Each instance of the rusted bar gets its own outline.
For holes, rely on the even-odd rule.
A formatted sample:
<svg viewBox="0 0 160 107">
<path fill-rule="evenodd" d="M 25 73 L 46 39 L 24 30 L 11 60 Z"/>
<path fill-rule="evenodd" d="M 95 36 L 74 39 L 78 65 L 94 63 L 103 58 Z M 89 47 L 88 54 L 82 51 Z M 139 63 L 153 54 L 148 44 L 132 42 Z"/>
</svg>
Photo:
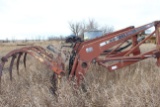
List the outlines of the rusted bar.
<svg viewBox="0 0 160 107">
<path fill-rule="evenodd" d="M 129 55 L 131 53 L 136 49 L 143 43 L 147 40 L 151 38 L 151 36 L 154 36 L 152 35 L 156 32 L 155 31 L 146 38 L 139 43 L 137 45 L 130 49 L 130 51 L 123 56 L 125 56 Z"/>
<path fill-rule="evenodd" d="M 43 47 L 38 46 L 34 46 L 32 47 L 25 47 L 18 49 L 16 49 L 10 52 L 3 57 L 1 59 L 2 63 L 0 65 L 0 75 L 2 75 L 3 65 L 4 67 L 5 61 L 6 63 L 8 59 L 11 58 L 12 58 L 11 61 L 9 70 L 10 72 L 9 71 L 10 75 L 10 79 L 12 80 L 12 70 L 15 58 L 17 57 L 15 56 L 18 56 L 17 61 L 17 73 L 19 76 L 19 65 L 20 59 L 23 53 L 24 55 L 24 57 L 23 62 L 26 69 L 26 65 L 27 55 L 28 54 L 35 58 L 39 61 L 44 64 L 50 69 L 58 75 L 64 74 L 64 65 L 62 61 L 60 59 L 61 55 L 58 55 L 58 56 L 57 60 L 54 60 L 48 56 L 50 54 L 46 53 L 45 49 L 41 48 Z"/>
</svg>

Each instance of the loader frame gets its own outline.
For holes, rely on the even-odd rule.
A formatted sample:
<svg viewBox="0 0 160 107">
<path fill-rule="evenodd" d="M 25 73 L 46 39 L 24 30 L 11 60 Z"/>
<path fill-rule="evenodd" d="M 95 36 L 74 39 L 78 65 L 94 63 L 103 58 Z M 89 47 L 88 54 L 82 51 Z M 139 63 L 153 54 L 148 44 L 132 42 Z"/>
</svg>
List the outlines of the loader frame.
<svg viewBox="0 0 160 107">
<path fill-rule="evenodd" d="M 72 61 L 70 61 L 69 75 L 69 79 L 70 81 L 73 77 L 77 77 L 77 81 L 78 85 L 83 78 L 89 68 L 90 64 L 95 62 L 111 71 L 113 71 L 129 65 L 148 58 L 152 57 L 157 58 L 157 65 L 160 66 L 160 22 L 158 21 L 154 21 L 154 22 L 135 28 L 132 26 L 126 28 L 103 36 L 92 40 L 80 43 L 77 43 L 74 47 L 71 55 Z M 147 52 L 143 53 L 140 50 L 140 46 L 143 44 L 152 37 L 153 37 L 154 34 L 156 37 L 156 48 Z M 149 36 L 145 37 L 142 41 L 138 42 L 138 34 L 143 32 L 152 27 L 156 28 L 155 29 Z M 116 51 L 127 41 L 132 41 L 132 45 L 130 48 L 120 51 Z M 105 57 L 101 58 L 101 54 L 103 54 L 105 50 L 109 50 L 110 49 L 112 50 L 106 53 L 105 52 Z M 108 62 L 116 62 L 112 64 L 108 64 Z"/>
</svg>

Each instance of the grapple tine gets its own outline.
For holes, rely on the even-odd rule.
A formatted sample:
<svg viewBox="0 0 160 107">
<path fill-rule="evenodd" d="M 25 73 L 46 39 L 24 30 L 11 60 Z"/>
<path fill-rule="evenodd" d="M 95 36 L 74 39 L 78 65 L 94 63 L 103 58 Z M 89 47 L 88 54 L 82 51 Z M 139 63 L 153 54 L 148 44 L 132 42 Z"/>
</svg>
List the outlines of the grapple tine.
<svg viewBox="0 0 160 107">
<path fill-rule="evenodd" d="M 1 59 L 2 63 L 0 65 L 0 80 L 1 82 L 1 78 L 3 69 L 5 62 L 7 62 L 8 61 L 6 57 L 2 57 Z"/>
<path fill-rule="evenodd" d="M 3 67 L 0 63 L 0 76 L 1 78 L 2 74 Z"/>
<path fill-rule="evenodd" d="M 24 61 L 23 59 L 25 69 L 26 67 L 26 61 L 27 53 L 25 53 L 24 56 Z"/>
<path fill-rule="evenodd" d="M 1 64 L 0 65 L 0 79 L 1 81 L 2 72 L 4 64 L 5 63 Z"/>
<path fill-rule="evenodd" d="M 15 53 L 13 56 L 12 54 L 12 57 L 9 70 L 10 74 L 10 79 L 12 82 L 12 70 L 15 58 L 16 58 L 16 57 Z"/>
<path fill-rule="evenodd" d="M 2 62 L 0 65 L 0 94 L 1 92 L 1 82 L 2 72 L 5 62 Z"/>
<path fill-rule="evenodd" d="M 20 51 L 17 61 L 17 73 L 19 76 L 19 65 L 20 59 L 23 53 L 21 52 Z"/>
</svg>

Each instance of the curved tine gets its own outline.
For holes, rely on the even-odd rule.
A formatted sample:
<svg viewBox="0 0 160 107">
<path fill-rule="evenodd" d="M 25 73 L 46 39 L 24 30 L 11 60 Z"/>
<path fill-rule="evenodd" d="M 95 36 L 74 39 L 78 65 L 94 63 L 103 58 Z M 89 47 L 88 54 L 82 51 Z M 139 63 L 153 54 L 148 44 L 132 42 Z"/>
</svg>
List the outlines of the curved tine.
<svg viewBox="0 0 160 107">
<path fill-rule="evenodd" d="M 5 57 L 2 57 L 1 60 L 2 62 L 0 64 L 0 78 L 1 78 L 4 65 L 6 64 L 4 63 L 8 61 L 9 60 Z"/>
<path fill-rule="evenodd" d="M 51 55 L 48 53 L 47 52 L 44 48 L 40 47 L 41 51 L 41 54 L 42 52 L 45 56 L 46 57 L 50 59 L 52 59 Z"/>
<path fill-rule="evenodd" d="M 16 58 L 16 54 L 13 54 L 12 56 L 12 60 L 11 61 L 9 70 L 10 74 L 10 79 L 12 82 L 12 70 L 15 58 Z"/>
<path fill-rule="evenodd" d="M 22 48 L 13 50 L 7 54 L 4 58 L 7 59 L 10 57 L 12 57 L 12 56 L 17 54 L 20 53 L 25 53 L 24 58 L 24 65 L 26 69 L 26 58 L 27 52 L 26 54 L 27 48 L 28 47 L 24 47 Z"/>
<path fill-rule="evenodd" d="M 5 58 L 7 58 L 7 59 L 13 55 L 14 54 L 25 51 L 34 49 L 34 48 L 38 50 L 39 50 L 39 51 L 44 53 L 45 52 L 41 50 L 45 50 L 41 48 L 43 47 L 36 46 L 32 46 L 30 47 L 25 47 L 18 49 L 13 50 L 7 54 L 6 54 Z"/>
<path fill-rule="evenodd" d="M 37 48 L 38 50 L 45 51 L 45 49 L 43 47 L 39 46 L 32 46 L 33 48 Z"/>
<path fill-rule="evenodd" d="M 2 75 L 3 65 L 1 63 L 0 66 L 0 78 Z"/>
<path fill-rule="evenodd" d="M 0 65 L 0 94 L 1 92 L 1 83 L 2 71 L 5 63 L 3 61 Z"/>
<path fill-rule="evenodd" d="M 39 46 L 30 46 L 32 47 L 23 48 L 25 49 L 34 51 L 42 55 L 42 57 L 44 57 L 48 59 L 48 60 L 52 60 L 52 57 L 50 57 L 50 54 L 46 52 L 46 51 L 43 47 Z"/>
<path fill-rule="evenodd" d="M 5 63 L 3 61 L 0 65 L 0 79 L 1 79 L 3 68 Z"/>
<path fill-rule="evenodd" d="M 41 62 L 47 64 L 45 65 L 50 65 L 50 63 L 47 59 L 47 61 L 42 57 L 35 53 L 31 52 L 27 52 L 27 53 L 35 58 Z"/>
<path fill-rule="evenodd" d="M 52 60 L 52 59 L 49 54 L 43 51 L 38 50 L 40 49 L 34 48 L 29 48 L 31 49 L 26 51 L 31 51 L 35 52 L 43 58 L 47 58 L 45 59 L 51 62 Z"/>
<path fill-rule="evenodd" d="M 48 65 L 49 69 L 53 70 L 55 73 L 59 75 L 59 74 L 63 74 L 63 71 L 61 67 L 59 67 L 58 63 L 55 61 L 54 60 L 50 61 L 49 61 L 38 55 L 32 52 L 27 52 L 28 54 L 32 56 L 38 60 L 42 63 L 44 63 L 47 67 Z"/>
<path fill-rule="evenodd" d="M 57 62 L 52 60 L 53 61 L 49 61 L 38 55 L 32 52 L 28 52 L 28 54 L 29 54 L 38 60 L 42 63 L 44 63 L 47 67 L 48 65 L 49 69 L 53 70 L 56 74 L 60 74 L 62 70 L 61 69 L 60 67 L 59 69 Z M 56 69 L 55 70 L 55 68 L 56 68 Z"/>
<path fill-rule="evenodd" d="M 44 57 L 41 57 L 41 55 L 31 52 L 27 52 L 27 53 L 35 58 L 46 65 L 50 67 L 50 66 L 55 65 L 56 65 L 56 60 L 55 62 L 52 60 L 45 59 Z"/>
<path fill-rule="evenodd" d="M 40 50 L 39 54 L 43 56 L 41 57 L 48 58 L 46 59 L 50 61 L 54 58 L 52 57 L 51 56 L 49 53 L 48 54 L 44 48 L 39 46 L 38 49 L 39 52 Z"/>
<path fill-rule="evenodd" d="M 25 51 L 24 58 L 24 64 L 26 67 L 26 58 L 27 54 L 31 55 L 32 56 L 38 60 L 42 63 L 43 63 L 48 66 L 50 66 L 48 67 L 53 66 L 51 65 L 56 63 L 57 62 L 53 63 L 53 60 L 52 62 L 43 58 L 44 57 L 38 56 L 40 55 L 31 51 Z"/>
<path fill-rule="evenodd" d="M 19 52 L 25 53 L 30 50 L 34 51 L 38 53 L 39 51 L 42 55 L 43 54 L 49 58 L 47 59 L 52 59 L 49 57 L 48 56 L 44 51 L 41 50 L 45 50 L 41 47 L 37 46 L 32 46 L 30 47 L 25 47 L 18 49 L 13 50 L 6 55 L 5 56 L 6 60 L 7 59 L 10 57 L 14 54 L 21 53 Z M 26 53 L 24 56 L 24 64 L 26 68 Z"/>
<path fill-rule="evenodd" d="M 25 52 L 24 57 L 24 61 L 23 59 L 25 69 L 26 67 L 26 62 L 27 52 Z"/>
<path fill-rule="evenodd" d="M 17 49 L 10 51 L 10 52 L 3 57 L 3 58 L 7 59 L 13 55 L 18 53 L 19 52 L 23 51 L 19 49 Z"/>
<path fill-rule="evenodd" d="M 42 47 L 38 46 L 38 48 L 42 53 L 42 50 L 45 54 L 46 52 L 46 50 Z"/>
<path fill-rule="evenodd" d="M 26 60 L 27 54 L 28 54 L 32 56 L 38 60 L 42 63 L 43 63 L 49 67 L 49 69 L 53 70 L 56 74 L 59 74 L 63 72 L 63 71 L 58 65 L 56 61 L 52 60 L 50 61 L 38 54 L 37 53 L 36 51 L 32 51 L 29 49 L 25 48 L 21 49 L 23 48 L 16 50 L 14 50 L 9 53 L 4 57 L 2 58 L 3 62 L 7 61 L 8 58 L 12 56 L 12 60 L 10 66 L 10 78 L 12 81 L 12 70 L 14 59 L 13 55 L 16 55 L 20 53 L 20 52 L 23 53 L 24 53 L 24 60 L 23 60 L 25 68 L 26 68 Z M 1 68 L 3 68 L 2 66 Z"/>
<path fill-rule="evenodd" d="M 41 56 L 43 57 L 47 57 L 49 61 L 50 60 L 53 58 L 50 57 L 50 53 L 49 55 L 44 48 L 39 46 L 34 46 L 30 47 L 22 48 L 26 50 L 27 48 L 27 50 L 31 50 L 36 52 L 43 55 Z"/>
<path fill-rule="evenodd" d="M 19 76 L 19 65 L 20 59 L 23 53 L 21 52 L 20 51 L 17 61 L 17 73 Z"/>
<path fill-rule="evenodd" d="M 3 68 L 5 64 L 5 62 L 7 62 L 8 61 L 6 57 L 2 57 L 1 60 L 2 62 L 0 64 L 0 79 L 1 79 Z"/>
<path fill-rule="evenodd" d="M 38 48 L 32 48 L 34 49 L 30 49 L 38 53 L 39 54 L 41 54 L 45 56 L 46 58 L 46 56 L 50 58 L 48 53 L 44 50 L 45 51 L 41 50 L 37 49 Z"/>
<path fill-rule="evenodd" d="M 33 48 L 40 51 L 42 53 L 47 54 L 45 49 L 43 47 L 39 46 L 34 46 L 30 48 Z"/>
</svg>

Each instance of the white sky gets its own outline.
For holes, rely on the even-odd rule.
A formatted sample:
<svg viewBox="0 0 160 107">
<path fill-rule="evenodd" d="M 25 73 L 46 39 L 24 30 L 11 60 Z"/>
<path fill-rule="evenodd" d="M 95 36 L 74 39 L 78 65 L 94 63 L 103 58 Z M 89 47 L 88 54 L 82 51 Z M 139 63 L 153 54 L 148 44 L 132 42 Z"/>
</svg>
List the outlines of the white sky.
<svg viewBox="0 0 160 107">
<path fill-rule="evenodd" d="M 115 30 L 123 28 L 131 25 L 140 26 L 151 22 L 156 20 L 160 20 L 160 0 L 0 0 L 0 39 L 7 39 L 5 38 L 12 39 L 35 39 L 36 37 L 47 38 L 46 36 L 51 35 L 57 35 L 55 36 L 63 35 L 67 35 L 71 33 L 68 23 L 70 21 L 78 21 L 87 20 L 91 18 L 95 19 L 100 25 L 106 25 L 113 26 Z"/>
</svg>

